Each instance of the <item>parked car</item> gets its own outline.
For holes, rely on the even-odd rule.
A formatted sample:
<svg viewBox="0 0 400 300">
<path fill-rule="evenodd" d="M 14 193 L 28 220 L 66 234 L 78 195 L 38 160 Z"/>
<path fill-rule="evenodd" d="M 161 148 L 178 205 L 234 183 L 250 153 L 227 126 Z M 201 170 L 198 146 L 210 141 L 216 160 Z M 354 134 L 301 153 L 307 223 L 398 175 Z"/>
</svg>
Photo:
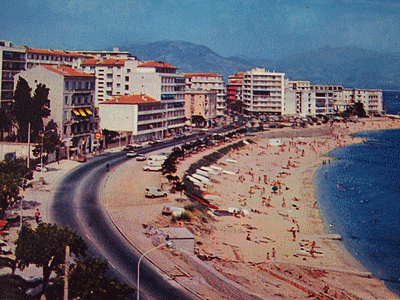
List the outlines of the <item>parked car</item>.
<svg viewBox="0 0 400 300">
<path fill-rule="evenodd" d="M 138 154 L 138 153 L 132 150 L 131 150 L 127 152 L 126 155 L 127 157 L 132 158 L 136 157 Z"/>
<path fill-rule="evenodd" d="M 142 144 L 135 143 L 135 144 L 130 145 L 134 148 L 132 149 L 139 149 L 143 147 Z"/>
<path fill-rule="evenodd" d="M 147 165 L 143 166 L 143 170 L 146 171 L 162 171 L 162 166 L 158 164 L 156 165 Z"/>
<path fill-rule="evenodd" d="M 146 197 L 154 198 L 157 197 L 166 197 L 167 195 L 167 193 L 159 188 L 151 186 L 145 188 L 146 193 L 145 194 Z"/>
<path fill-rule="evenodd" d="M 152 146 L 162 143 L 162 141 L 158 140 L 151 140 L 151 142 L 150 140 L 148 144 L 151 146 Z"/>
<path fill-rule="evenodd" d="M 87 159 L 86 155 L 79 155 L 78 158 L 78 162 L 86 162 L 87 160 Z"/>
<path fill-rule="evenodd" d="M 138 154 L 136 157 L 136 160 L 139 161 L 145 161 L 146 160 L 146 156 L 142 154 Z"/>
<path fill-rule="evenodd" d="M 44 171 L 42 172 L 47 172 L 48 170 L 48 168 L 43 164 L 37 164 L 35 168 L 36 171 L 40 172 Z"/>
</svg>

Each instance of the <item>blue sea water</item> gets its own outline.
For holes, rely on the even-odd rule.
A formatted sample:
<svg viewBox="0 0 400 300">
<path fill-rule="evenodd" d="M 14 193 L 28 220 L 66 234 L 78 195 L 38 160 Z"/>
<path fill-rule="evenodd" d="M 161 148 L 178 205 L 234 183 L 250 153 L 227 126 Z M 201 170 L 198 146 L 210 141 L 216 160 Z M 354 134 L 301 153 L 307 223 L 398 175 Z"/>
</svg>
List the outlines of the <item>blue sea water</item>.
<svg viewBox="0 0 400 300">
<path fill-rule="evenodd" d="M 343 242 L 348 251 L 376 277 L 384 280 L 387 287 L 400 296 L 400 156 L 400 130 L 365 131 L 356 135 L 365 139 L 365 143 L 357 144 L 332 150 L 329 154 L 333 158 L 330 163 L 320 167 L 315 178 L 317 190 L 317 197 L 320 204 L 322 214 L 327 224 L 328 231 L 341 234 L 343 238 Z"/>
</svg>

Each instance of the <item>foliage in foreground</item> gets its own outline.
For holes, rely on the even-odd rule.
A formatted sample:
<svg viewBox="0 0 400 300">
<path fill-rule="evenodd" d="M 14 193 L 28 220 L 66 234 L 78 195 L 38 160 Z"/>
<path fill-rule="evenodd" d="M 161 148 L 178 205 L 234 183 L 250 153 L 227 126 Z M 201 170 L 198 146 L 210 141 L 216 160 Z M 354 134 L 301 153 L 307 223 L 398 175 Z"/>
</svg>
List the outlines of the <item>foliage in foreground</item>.
<svg viewBox="0 0 400 300">
<path fill-rule="evenodd" d="M 75 232 L 67 228 L 58 227 L 57 225 L 53 224 L 41 223 L 34 230 L 26 226 L 23 226 L 16 241 L 16 246 L 15 255 L 18 268 L 22 270 L 31 264 L 35 265 L 43 270 L 43 288 L 42 292 L 45 292 L 50 277 L 53 272 L 62 273 L 62 267 L 65 262 L 65 250 L 67 245 L 69 245 L 72 254 L 79 258 L 85 256 L 85 252 L 87 247 L 83 239 Z"/>
<path fill-rule="evenodd" d="M 28 179 L 32 179 L 33 174 L 30 169 L 26 167 L 25 161 L 21 159 L 17 159 L 19 160 L 4 161 L 0 163 L 0 219 L 2 219 L 6 210 L 11 206 L 15 204 L 20 198 L 20 192 L 22 185 L 26 186 Z"/>
</svg>

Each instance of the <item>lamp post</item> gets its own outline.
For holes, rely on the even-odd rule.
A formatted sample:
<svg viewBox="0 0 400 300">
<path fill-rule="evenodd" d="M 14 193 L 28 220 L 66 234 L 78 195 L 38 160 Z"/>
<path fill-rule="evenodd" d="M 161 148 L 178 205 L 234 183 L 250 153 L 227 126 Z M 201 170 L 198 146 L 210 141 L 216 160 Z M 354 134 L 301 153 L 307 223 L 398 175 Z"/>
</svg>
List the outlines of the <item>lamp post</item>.
<svg viewBox="0 0 400 300">
<path fill-rule="evenodd" d="M 141 257 L 139 259 L 137 267 L 137 300 L 139 300 L 140 293 L 139 288 L 139 282 L 140 278 L 139 274 L 140 270 L 140 264 L 142 259 L 149 253 L 163 246 L 166 246 L 170 248 L 174 246 L 174 242 L 172 241 L 166 241 L 161 244 L 143 253 Z"/>
</svg>

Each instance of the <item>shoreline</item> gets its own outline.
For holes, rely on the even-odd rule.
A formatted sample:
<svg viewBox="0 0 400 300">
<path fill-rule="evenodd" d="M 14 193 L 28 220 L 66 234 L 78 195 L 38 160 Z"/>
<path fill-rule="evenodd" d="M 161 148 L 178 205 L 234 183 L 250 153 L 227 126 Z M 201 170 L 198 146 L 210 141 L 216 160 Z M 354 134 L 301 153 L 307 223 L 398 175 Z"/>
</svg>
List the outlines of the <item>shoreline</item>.
<svg viewBox="0 0 400 300">
<path fill-rule="evenodd" d="M 311 263 L 302 261 L 294 261 L 286 255 L 287 259 L 282 260 L 267 258 L 267 265 L 270 259 L 272 262 L 286 263 L 293 265 L 309 267 L 333 271 L 341 269 L 341 272 L 346 273 L 359 274 L 356 276 L 364 276 L 368 277 L 369 273 L 363 265 L 352 256 L 341 241 L 327 240 L 322 240 L 318 238 L 325 234 L 329 234 L 327 224 L 321 210 L 318 208 L 316 213 L 311 210 L 307 211 L 306 221 L 300 222 L 304 233 L 302 240 L 313 239 L 318 240 L 317 245 L 322 248 L 324 252 L 331 254 L 335 257 L 334 262 L 318 258 L 317 260 L 323 260 L 323 262 L 313 261 Z M 361 124 L 350 124 L 349 126 L 342 124 L 335 124 L 334 141 L 330 140 L 333 136 L 316 136 L 311 138 L 313 141 L 318 140 L 318 145 L 314 162 L 309 162 L 309 165 L 301 172 L 305 175 L 300 178 L 302 185 L 311 186 L 311 190 L 309 189 L 300 193 L 301 202 L 305 196 L 310 199 L 304 206 L 313 207 L 312 202 L 317 201 L 316 189 L 317 189 L 315 178 L 319 169 L 325 161 L 335 159 L 326 155 L 331 151 L 336 148 L 362 142 L 362 138 L 358 138 L 351 136 L 351 134 L 364 131 L 388 129 L 392 129 L 400 127 L 398 122 L 386 121 L 383 129 L 380 125 L 372 124 L 377 120 L 367 120 Z M 210 249 L 217 248 L 221 245 L 209 243 Z M 386 289 L 388 293 L 392 293 L 385 288 L 380 280 L 374 279 L 382 285 L 381 289 Z M 273 197 L 271 202 L 275 208 L 278 204 Z M 299 138 L 304 139 L 298 135 L 296 138 L 284 138 L 287 142 L 293 139 Z M 218 166 L 223 167 L 229 167 L 225 161 Z M 241 174 L 241 170 L 235 170 L 231 168 L 228 170 Z M 238 160 L 234 155 L 228 154 L 231 159 Z M 215 193 L 223 188 L 213 188 Z M 312 228 L 307 228 L 307 223 L 313 224 Z M 303 138 L 310 144 L 310 138 Z M 218 186 L 230 185 L 225 182 Z M 245 201 L 251 202 L 248 195 Z M 221 158 L 220 162 L 226 160 L 226 158 Z M 249 156 L 256 154 L 253 152 L 252 154 L 246 153 Z M 257 166 L 257 162 L 254 162 L 253 167 Z M 257 204 L 253 201 L 252 203 L 253 207 Z M 215 237 L 211 236 L 211 239 L 217 239 L 216 235 Z M 247 262 L 251 262 L 253 259 L 247 259 Z M 254 231 L 247 231 L 254 235 Z M 245 207 L 248 207 L 249 203 L 246 203 Z M 292 252 L 291 254 L 294 256 L 297 254 Z M 328 145 L 325 148 L 324 142 Z M 308 261 L 310 256 L 306 256 Z M 299 216 L 299 222 L 302 217 Z M 275 251 L 278 252 L 278 246 Z M 222 198 L 226 197 L 225 193 Z M 206 252 L 210 252 L 209 248 Z M 236 203 L 241 204 L 240 201 Z M 255 236 L 256 239 L 260 237 Z M 220 235 L 218 238 L 222 238 Z M 229 226 L 232 227 L 231 223 Z"/>
</svg>

